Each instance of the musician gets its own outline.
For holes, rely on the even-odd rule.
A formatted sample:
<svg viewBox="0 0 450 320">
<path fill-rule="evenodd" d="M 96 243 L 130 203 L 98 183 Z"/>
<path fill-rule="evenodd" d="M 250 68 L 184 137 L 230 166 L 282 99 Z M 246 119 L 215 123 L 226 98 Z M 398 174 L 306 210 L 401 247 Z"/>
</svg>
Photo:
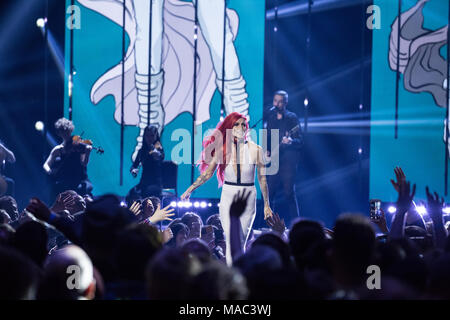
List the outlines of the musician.
<svg viewBox="0 0 450 320">
<path fill-rule="evenodd" d="M 271 161 L 279 161 L 279 169 L 276 175 L 267 175 L 269 191 L 269 201 L 273 206 L 275 194 L 279 191 L 284 192 L 284 200 L 285 208 L 278 212 L 280 217 L 284 218 L 287 227 L 289 227 L 292 220 L 299 216 L 299 212 L 295 189 L 295 181 L 298 161 L 299 161 L 300 152 L 303 142 L 301 126 L 295 113 L 291 112 L 286 109 L 288 102 L 288 92 L 280 90 L 275 93 L 273 99 L 273 106 L 267 111 L 265 116 L 267 123 L 268 137 L 268 148 L 267 155 Z M 271 156 L 271 140 L 270 138 L 271 130 L 279 130 L 279 150 L 275 146 L 274 154 Z"/>
<path fill-rule="evenodd" d="M 3 193 L 6 195 L 14 196 L 15 188 L 15 184 L 14 180 L 3 175 L 4 169 L 6 163 L 15 163 L 16 159 L 14 153 L 6 147 L 4 143 L 0 140 L 0 177 L 1 183 L 5 184 L 6 190 L 4 190 L 0 191 L 0 197 Z"/>
<path fill-rule="evenodd" d="M 65 118 L 59 118 L 55 124 L 56 133 L 63 141 L 61 144 L 54 147 L 43 166 L 44 170 L 54 179 L 54 189 L 53 191 L 55 195 L 67 190 L 75 190 L 80 196 L 90 195 L 92 191 L 93 187 L 88 178 L 87 171 L 87 166 L 89 162 L 90 153 L 93 146 L 80 142 L 74 141 L 72 134 L 74 130 L 73 122 Z"/>
<path fill-rule="evenodd" d="M 141 166 L 143 169 L 142 175 L 139 184 L 132 188 L 129 192 L 125 200 L 130 204 L 135 200 L 152 196 L 161 197 L 162 187 L 162 165 L 164 158 L 164 151 L 160 139 L 158 128 L 155 126 L 147 126 L 144 131 L 143 138 L 143 145 L 139 150 L 130 170 L 131 175 L 136 178 Z"/>
</svg>

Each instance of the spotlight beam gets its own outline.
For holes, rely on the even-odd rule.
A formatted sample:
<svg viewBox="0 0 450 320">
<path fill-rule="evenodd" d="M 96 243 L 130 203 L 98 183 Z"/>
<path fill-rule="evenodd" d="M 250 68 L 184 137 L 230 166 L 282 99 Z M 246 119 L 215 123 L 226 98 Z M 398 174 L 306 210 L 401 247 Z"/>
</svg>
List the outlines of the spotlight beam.
<svg viewBox="0 0 450 320">
<path fill-rule="evenodd" d="M 322 188 L 328 188 L 332 185 L 338 184 L 343 182 L 347 178 L 353 174 L 359 171 L 359 163 L 355 163 L 348 166 L 340 168 L 336 170 L 328 172 L 323 175 L 316 178 L 310 179 L 301 183 L 296 184 L 296 194 L 305 196 L 310 194 L 315 191 Z M 369 159 L 362 160 L 362 167 L 364 168 L 368 167 L 369 163 Z"/>
</svg>

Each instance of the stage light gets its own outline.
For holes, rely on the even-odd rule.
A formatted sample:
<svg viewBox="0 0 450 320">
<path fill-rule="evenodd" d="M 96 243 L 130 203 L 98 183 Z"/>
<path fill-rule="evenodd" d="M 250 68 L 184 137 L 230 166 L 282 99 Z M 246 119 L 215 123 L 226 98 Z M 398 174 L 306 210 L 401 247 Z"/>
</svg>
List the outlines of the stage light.
<svg viewBox="0 0 450 320">
<path fill-rule="evenodd" d="M 207 205 L 206 202 L 202 201 L 200 204 L 201 209 L 202 208 L 206 208 Z"/>
<path fill-rule="evenodd" d="M 442 210 L 442 212 L 446 215 L 450 215 L 450 207 L 446 206 L 448 207 L 444 207 Z"/>
<path fill-rule="evenodd" d="M 121 207 L 126 207 L 127 205 L 125 201 L 121 201 L 120 204 Z"/>
<path fill-rule="evenodd" d="M 420 205 L 418 206 L 416 206 L 416 211 L 422 216 L 426 214 L 427 212 L 426 208 L 424 207 L 426 206 Z"/>
<path fill-rule="evenodd" d="M 212 207 L 212 203 L 208 203 L 208 207 Z"/>
<path fill-rule="evenodd" d="M 38 18 L 36 21 L 36 23 L 37 27 L 42 28 L 44 28 L 46 24 L 47 20 L 47 18 Z"/>
<path fill-rule="evenodd" d="M 173 200 L 170 204 L 170 206 L 175 207 L 177 206 L 177 203 L 174 201 Z"/>
<path fill-rule="evenodd" d="M 183 207 L 183 202 L 181 201 L 180 200 L 177 204 L 177 205 L 179 208 Z"/>
<path fill-rule="evenodd" d="M 185 202 L 185 207 L 188 208 L 192 207 L 192 203 L 188 201 L 189 202 Z"/>
<path fill-rule="evenodd" d="M 217 203 L 217 207 L 220 207 L 220 203 Z"/>
<path fill-rule="evenodd" d="M 200 206 L 199 202 L 197 201 L 195 202 L 194 203 L 194 207 L 197 208 Z"/>
<path fill-rule="evenodd" d="M 392 206 L 389 206 L 388 208 L 388 212 L 392 214 L 396 212 L 396 207 Z"/>
<path fill-rule="evenodd" d="M 362 148 L 359 148 L 358 151 L 359 154 L 362 154 L 362 150 L 363 152 Z"/>
<path fill-rule="evenodd" d="M 35 129 L 40 132 L 42 132 L 44 128 L 44 123 L 41 121 L 37 121 L 35 124 Z"/>
<path fill-rule="evenodd" d="M 359 106 L 360 111 L 361 110 L 363 109 L 363 105 L 361 103 Z"/>
<path fill-rule="evenodd" d="M 277 26 L 275 26 L 273 30 L 275 31 L 273 32 L 277 32 L 278 30 Z"/>
<path fill-rule="evenodd" d="M 307 107 L 309 103 L 309 102 L 308 98 L 305 98 L 304 102 L 304 106 Z"/>
</svg>

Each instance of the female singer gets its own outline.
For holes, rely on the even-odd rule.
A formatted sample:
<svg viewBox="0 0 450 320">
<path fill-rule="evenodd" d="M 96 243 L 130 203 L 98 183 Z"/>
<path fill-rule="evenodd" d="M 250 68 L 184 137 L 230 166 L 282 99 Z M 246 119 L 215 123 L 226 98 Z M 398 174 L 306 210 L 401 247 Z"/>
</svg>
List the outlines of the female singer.
<svg viewBox="0 0 450 320">
<path fill-rule="evenodd" d="M 241 231 L 241 244 L 244 249 L 256 215 L 256 188 L 254 184 L 256 167 L 257 167 L 258 179 L 264 200 L 264 220 L 273 215 L 269 205 L 268 189 L 264 169 L 263 152 L 262 148 L 247 138 L 248 124 L 245 116 L 234 111 L 216 126 L 216 130 L 203 141 L 202 159 L 198 162 L 201 174 L 198 178 L 184 193 L 181 197 L 182 201 L 188 199 L 193 191 L 209 180 L 217 169 L 218 186 L 222 188 L 219 211 L 220 220 L 224 229 L 226 241 L 226 258 L 228 265 L 232 263 L 230 244 L 230 207 L 234 197 L 240 190 L 247 189 L 250 193 L 245 211 L 240 217 Z"/>
</svg>

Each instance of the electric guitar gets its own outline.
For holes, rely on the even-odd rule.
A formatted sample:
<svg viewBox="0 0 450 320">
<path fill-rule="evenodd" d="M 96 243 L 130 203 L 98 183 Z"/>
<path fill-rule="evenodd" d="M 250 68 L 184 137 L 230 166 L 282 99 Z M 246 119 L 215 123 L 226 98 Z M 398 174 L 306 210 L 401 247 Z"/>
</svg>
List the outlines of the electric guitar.
<svg viewBox="0 0 450 320">
<path fill-rule="evenodd" d="M 270 165 L 275 155 L 275 158 L 278 158 L 280 148 L 283 144 L 281 142 L 274 148 L 273 153 L 270 149 L 271 153 L 267 160 L 268 160 L 268 165 Z M 287 135 L 282 136 L 284 137 L 289 137 L 300 130 L 300 125 L 297 125 L 291 129 L 287 132 Z"/>
</svg>

